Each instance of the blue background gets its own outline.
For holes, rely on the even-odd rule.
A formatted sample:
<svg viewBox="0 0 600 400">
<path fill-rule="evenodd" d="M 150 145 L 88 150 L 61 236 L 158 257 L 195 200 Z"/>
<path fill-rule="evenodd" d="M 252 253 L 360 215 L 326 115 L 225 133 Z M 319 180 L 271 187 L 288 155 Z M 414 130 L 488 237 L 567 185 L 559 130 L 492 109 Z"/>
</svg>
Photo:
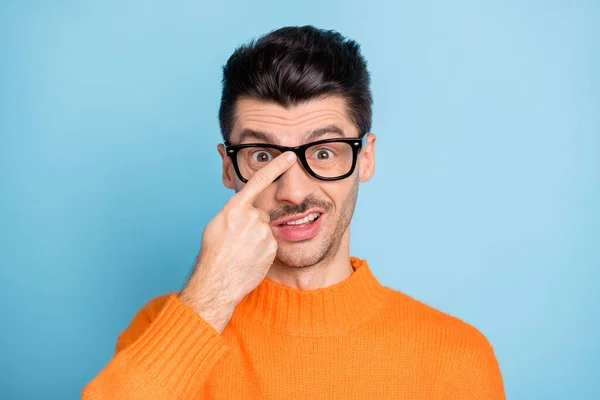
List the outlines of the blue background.
<svg viewBox="0 0 600 400">
<path fill-rule="evenodd" d="M 600 399 L 600 294 L 600 1 L 304 1 L 300 2 L 266 1 L 113 1 L 3 1 L 0 6 L 0 335 L 0 399 L 73 399 L 111 358 L 116 338 L 137 310 L 151 297 L 180 288 L 198 250 L 202 229 L 231 194 L 221 183 L 220 159 L 215 148 L 220 139 L 217 121 L 222 66 L 237 45 L 280 26 L 309 24 L 336 30 L 360 42 L 374 78 L 374 133 L 378 134 L 377 171 L 372 181 L 362 185 L 352 231 L 352 254 L 367 259 L 381 282 L 479 327 L 496 349 L 509 399 Z"/>
</svg>

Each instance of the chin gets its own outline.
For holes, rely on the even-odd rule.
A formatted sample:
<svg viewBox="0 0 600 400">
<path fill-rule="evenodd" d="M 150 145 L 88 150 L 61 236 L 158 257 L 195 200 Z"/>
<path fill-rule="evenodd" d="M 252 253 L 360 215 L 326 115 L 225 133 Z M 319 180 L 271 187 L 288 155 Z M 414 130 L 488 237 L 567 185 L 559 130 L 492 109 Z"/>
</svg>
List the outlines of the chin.
<svg viewBox="0 0 600 400">
<path fill-rule="evenodd" d="M 332 248 L 332 243 L 328 243 L 322 239 L 315 238 L 305 242 L 287 242 L 278 248 L 276 256 L 276 260 L 285 265 L 291 267 L 300 268 L 313 266 L 323 260 L 328 255 Z"/>
</svg>

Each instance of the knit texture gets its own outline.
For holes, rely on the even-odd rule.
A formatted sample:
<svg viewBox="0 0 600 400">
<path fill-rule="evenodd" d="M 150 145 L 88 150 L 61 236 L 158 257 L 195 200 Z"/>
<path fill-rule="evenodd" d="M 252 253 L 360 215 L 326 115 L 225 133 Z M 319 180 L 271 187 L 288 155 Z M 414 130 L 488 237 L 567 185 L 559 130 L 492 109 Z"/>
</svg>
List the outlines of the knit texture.
<svg viewBox="0 0 600 400">
<path fill-rule="evenodd" d="M 436 310 L 404 294 L 380 285 L 365 260 L 350 258 L 354 272 L 342 282 L 322 289 L 302 291 L 265 279 L 238 304 L 228 325 L 220 334 L 173 293 L 154 298 L 141 309 L 118 338 L 114 358 L 83 390 L 83 400 L 104 399 L 231 399 L 449 399 L 488 400 L 505 399 L 500 370 L 490 344 L 477 329 L 458 319 Z"/>
</svg>

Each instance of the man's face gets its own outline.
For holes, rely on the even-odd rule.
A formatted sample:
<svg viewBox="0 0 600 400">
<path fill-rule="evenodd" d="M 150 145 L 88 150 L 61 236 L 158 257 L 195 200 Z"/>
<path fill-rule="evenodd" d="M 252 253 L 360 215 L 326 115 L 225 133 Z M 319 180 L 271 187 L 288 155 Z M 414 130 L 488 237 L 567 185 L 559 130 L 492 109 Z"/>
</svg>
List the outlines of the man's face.
<svg viewBox="0 0 600 400">
<path fill-rule="evenodd" d="M 288 266 L 299 267 L 311 266 L 335 254 L 343 241 L 349 241 L 349 226 L 356 202 L 359 182 L 366 182 L 374 172 L 374 153 L 375 136 L 369 133 L 365 145 L 359 153 L 355 171 L 350 177 L 336 181 L 322 181 L 308 174 L 299 161 L 260 194 L 253 205 L 269 213 L 271 220 L 271 228 L 279 246 L 275 260 Z M 229 139 L 230 144 L 265 143 L 292 147 L 319 140 L 337 138 L 358 138 L 359 132 L 348 116 L 345 99 L 332 96 L 314 100 L 286 109 L 275 103 L 264 103 L 254 99 L 244 98 L 237 101 L 234 126 Z M 223 160 L 223 181 L 226 187 L 240 191 L 244 185 L 235 172 L 230 159 L 225 153 L 224 146 L 220 143 L 218 148 Z M 317 214 L 317 218 L 301 224 L 289 224 L 290 219 L 297 221 L 306 216 L 312 218 Z M 325 131 L 316 138 L 314 132 L 326 127 L 337 127 Z M 247 134 L 258 131 L 260 135 Z"/>
</svg>

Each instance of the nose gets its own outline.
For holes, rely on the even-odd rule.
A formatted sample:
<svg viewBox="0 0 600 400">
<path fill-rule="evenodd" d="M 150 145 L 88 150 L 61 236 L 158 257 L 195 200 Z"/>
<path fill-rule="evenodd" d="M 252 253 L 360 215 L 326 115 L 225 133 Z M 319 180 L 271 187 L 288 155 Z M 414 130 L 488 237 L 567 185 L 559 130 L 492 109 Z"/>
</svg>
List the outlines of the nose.
<svg viewBox="0 0 600 400">
<path fill-rule="evenodd" d="M 316 191 L 316 184 L 315 179 L 310 176 L 304 169 L 300 163 L 296 162 L 294 165 L 276 179 L 277 184 L 276 195 L 276 200 L 279 202 L 298 205 L 299 204 Z"/>
</svg>

